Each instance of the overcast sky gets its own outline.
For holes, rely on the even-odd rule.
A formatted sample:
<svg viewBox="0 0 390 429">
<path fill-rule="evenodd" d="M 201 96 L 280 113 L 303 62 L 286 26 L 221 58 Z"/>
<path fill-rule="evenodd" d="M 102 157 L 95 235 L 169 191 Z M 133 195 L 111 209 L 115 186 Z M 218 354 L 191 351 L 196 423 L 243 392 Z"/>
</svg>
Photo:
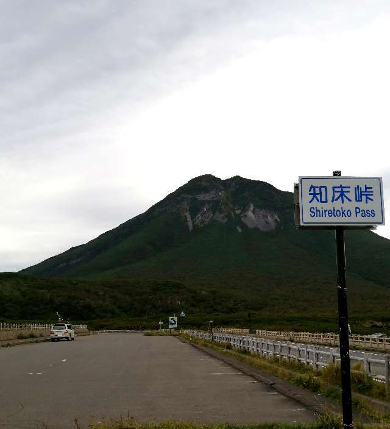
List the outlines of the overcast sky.
<svg viewBox="0 0 390 429">
<path fill-rule="evenodd" d="M 21 269 L 87 241 L 142 212 L 193 177 L 209 173 L 224 179 L 236 175 L 269 182 L 280 189 L 290 191 L 300 175 L 330 175 L 337 169 L 350 176 L 383 176 L 387 207 L 390 203 L 390 164 L 389 160 L 390 114 L 390 1 L 296 0 L 126 0 L 104 1 L 0 0 L 0 193 L 2 203 L 0 213 L 0 271 L 13 271 Z M 389 226 L 378 228 L 377 233 L 390 238 Z"/>
</svg>

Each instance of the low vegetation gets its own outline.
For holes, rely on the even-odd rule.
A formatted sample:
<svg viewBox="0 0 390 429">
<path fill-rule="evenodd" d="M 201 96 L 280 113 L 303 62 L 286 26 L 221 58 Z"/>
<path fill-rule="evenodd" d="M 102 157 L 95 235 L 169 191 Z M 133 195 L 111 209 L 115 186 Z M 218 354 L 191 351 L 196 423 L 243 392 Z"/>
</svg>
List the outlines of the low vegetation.
<svg viewBox="0 0 390 429">
<path fill-rule="evenodd" d="M 117 421 L 102 422 L 90 425 L 88 429 L 342 429 L 342 424 L 341 420 L 329 415 L 324 416 L 320 416 L 318 422 L 313 424 L 294 424 L 272 423 L 264 423 L 252 425 L 238 425 L 225 423 L 217 424 L 198 424 L 177 422 L 151 423 L 139 423 L 135 422 L 131 419 L 120 419 Z M 356 429 L 364 428 L 359 425 Z"/>
<path fill-rule="evenodd" d="M 351 387 L 354 392 L 372 397 L 373 398 L 386 401 L 390 401 L 390 394 L 386 393 L 385 384 L 376 381 L 370 377 L 363 370 L 361 363 L 357 363 L 351 367 Z M 341 387 L 341 369 L 340 364 L 330 364 L 321 371 L 321 377 L 324 382 Z"/>
<path fill-rule="evenodd" d="M 272 423 L 266 423 L 246 425 L 239 425 L 226 423 L 214 424 L 198 424 L 178 422 L 173 421 L 160 423 L 138 423 L 131 419 L 125 419 L 121 418 L 118 420 L 105 421 L 97 423 L 93 423 L 88 426 L 89 429 L 343 429 L 342 420 L 338 417 L 327 414 L 318 417 L 318 423 L 308 424 L 287 424 L 271 422 Z M 354 429 L 389 429 L 388 424 L 368 424 L 354 423 Z M 77 423 L 76 421 L 76 429 L 82 429 Z"/>
<path fill-rule="evenodd" d="M 43 334 L 40 335 L 33 332 L 28 332 L 30 333 L 20 333 L 16 335 L 17 339 L 25 339 L 34 338 L 43 337 Z"/>
<path fill-rule="evenodd" d="M 179 334 L 177 332 L 173 331 L 171 333 L 166 331 L 147 331 L 142 335 L 147 336 L 178 336 Z"/>
<path fill-rule="evenodd" d="M 4 341 L 16 340 L 17 339 L 21 340 L 26 339 L 40 338 L 49 336 L 49 331 L 47 330 L 33 330 L 35 331 L 29 330 L 3 330 L 5 331 L 0 331 L 0 343 Z"/>
</svg>

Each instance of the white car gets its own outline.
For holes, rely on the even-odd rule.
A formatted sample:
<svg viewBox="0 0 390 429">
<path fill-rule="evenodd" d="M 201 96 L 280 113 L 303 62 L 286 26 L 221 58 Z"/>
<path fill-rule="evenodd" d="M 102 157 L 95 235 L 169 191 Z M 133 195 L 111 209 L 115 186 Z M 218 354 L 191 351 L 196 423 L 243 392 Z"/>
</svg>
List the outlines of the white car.
<svg viewBox="0 0 390 429">
<path fill-rule="evenodd" d="M 69 341 L 75 339 L 75 335 L 74 330 L 71 324 L 65 323 L 57 323 L 52 326 L 50 334 L 50 339 L 52 342 L 62 340 L 60 339 L 65 339 Z"/>
</svg>

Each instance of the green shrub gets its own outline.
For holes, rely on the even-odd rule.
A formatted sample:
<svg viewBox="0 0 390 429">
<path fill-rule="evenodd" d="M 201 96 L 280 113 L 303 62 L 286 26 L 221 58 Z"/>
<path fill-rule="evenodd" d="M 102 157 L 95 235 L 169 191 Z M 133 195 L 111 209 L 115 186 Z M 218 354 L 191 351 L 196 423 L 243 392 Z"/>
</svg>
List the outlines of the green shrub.
<svg viewBox="0 0 390 429">
<path fill-rule="evenodd" d="M 327 383 L 334 385 L 341 386 L 341 368 L 339 363 L 335 365 L 335 364 L 332 363 L 323 368 L 321 372 L 321 377 L 324 382 Z"/>
<path fill-rule="evenodd" d="M 306 375 L 302 375 L 292 378 L 292 382 L 296 385 L 312 391 L 317 392 L 321 390 L 321 381 L 316 377 L 312 374 L 308 374 Z"/>
<path fill-rule="evenodd" d="M 325 414 L 319 416 L 318 421 L 318 428 L 325 429 L 342 429 L 343 427 L 343 423 L 341 418 L 329 413 L 325 413 Z"/>
<path fill-rule="evenodd" d="M 386 389 L 384 384 L 376 381 L 363 371 L 360 363 L 359 363 L 352 366 L 351 373 L 351 387 L 352 391 L 379 399 L 386 399 Z M 336 365 L 332 364 L 327 365 L 321 372 L 322 380 L 326 383 L 338 386 L 341 386 L 341 367 L 338 362 Z"/>
</svg>

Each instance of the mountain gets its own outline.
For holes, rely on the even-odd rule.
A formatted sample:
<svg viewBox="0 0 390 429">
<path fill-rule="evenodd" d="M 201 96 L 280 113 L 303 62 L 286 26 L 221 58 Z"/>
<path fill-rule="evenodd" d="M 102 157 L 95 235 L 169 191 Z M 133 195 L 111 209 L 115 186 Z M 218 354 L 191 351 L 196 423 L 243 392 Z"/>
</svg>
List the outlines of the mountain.
<svg viewBox="0 0 390 429">
<path fill-rule="evenodd" d="M 334 314 L 337 310 L 335 251 L 334 235 L 332 231 L 304 231 L 295 229 L 293 217 L 293 194 L 279 190 L 265 182 L 250 180 L 237 176 L 224 180 L 208 175 L 193 179 L 142 214 L 105 233 L 84 245 L 78 246 L 22 271 L 22 275 L 96 282 L 156 282 L 172 282 L 188 289 L 195 300 L 203 294 L 217 296 L 215 311 L 232 313 L 240 311 L 260 311 L 272 314 Z M 347 279 L 351 308 L 368 317 L 387 316 L 387 303 L 390 296 L 390 241 L 370 231 L 346 231 Z"/>
<path fill-rule="evenodd" d="M 297 231 L 293 224 L 293 193 L 280 191 L 268 183 L 244 179 L 237 176 L 223 181 L 209 174 L 192 180 L 142 214 L 107 232 L 86 244 L 72 248 L 61 254 L 21 271 L 22 273 L 45 277 L 119 278 L 136 278 L 143 277 L 213 282 L 226 277 L 231 284 L 241 284 L 243 273 L 255 275 L 254 281 L 258 283 L 264 275 L 281 276 L 286 279 L 312 271 L 331 269 L 334 277 L 334 252 L 333 231 Z M 386 286 L 390 286 L 390 241 L 368 231 L 348 231 L 347 236 L 347 254 L 349 271 L 362 278 Z"/>
</svg>

